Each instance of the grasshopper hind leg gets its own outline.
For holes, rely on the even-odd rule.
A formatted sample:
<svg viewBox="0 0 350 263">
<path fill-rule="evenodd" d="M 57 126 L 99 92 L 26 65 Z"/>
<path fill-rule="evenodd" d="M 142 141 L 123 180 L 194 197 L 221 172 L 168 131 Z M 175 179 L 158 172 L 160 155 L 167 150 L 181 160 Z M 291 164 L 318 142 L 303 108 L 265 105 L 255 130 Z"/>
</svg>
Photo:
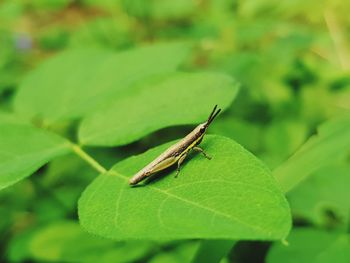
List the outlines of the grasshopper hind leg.
<svg viewBox="0 0 350 263">
<path fill-rule="evenodd" d="M 175 176 L 176 179 L 178 175 L 179 174 L 181 165 L 187 156 L 188 153 L 185 153 L 184 155 L 180 157 L 177 163 L 177 170 Z"/>
</svg>

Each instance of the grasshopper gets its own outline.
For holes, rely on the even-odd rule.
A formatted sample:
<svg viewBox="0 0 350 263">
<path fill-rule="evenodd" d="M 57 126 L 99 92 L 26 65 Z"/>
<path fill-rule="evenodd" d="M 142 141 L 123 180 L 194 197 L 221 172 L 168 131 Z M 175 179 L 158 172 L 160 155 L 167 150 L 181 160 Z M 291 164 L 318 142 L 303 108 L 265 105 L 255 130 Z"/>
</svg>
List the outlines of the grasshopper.
<svg viewBox="0 0 350 263">
<path fill-rule="evenodd" d="M 177 169 L 175 177 L 177 177 L 180 171 L 181 164 L 182 164 L 190 151 L 193 150 L 202 153 L 208 160 L 212 159 L 206 154 L 202 148 L 198 147 L 202 140 L 205 134 L 207 129 L 214 119 L 220 113 L 221 109 L 217 109 L 217 105 L 216 105 L 209 116 L 206 122 L 199 124 L 196 128 L 180 141 L 170 147 L 164 152 L 160 155 L 154 160 L 138 172 L 129 180 L 129 185 L 134 185 L 140 182 L 149 176 L 157 172 L 165 169 L 176 163 L 177 163 Z"/>
</svg>

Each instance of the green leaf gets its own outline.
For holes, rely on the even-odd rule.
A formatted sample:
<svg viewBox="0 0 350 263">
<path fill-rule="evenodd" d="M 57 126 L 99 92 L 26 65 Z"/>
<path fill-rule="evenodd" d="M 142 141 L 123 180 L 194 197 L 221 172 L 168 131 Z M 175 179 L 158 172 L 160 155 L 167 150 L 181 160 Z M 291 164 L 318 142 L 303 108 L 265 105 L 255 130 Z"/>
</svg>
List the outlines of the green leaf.
<svg viewBox="0 0 350 263">
<path fill-rule="evenodd" d="M 28 75 L 22 82 L 18 93 L 15 99 L 15 109 L 24 116 L 41 118 L 50 123 L 58 120 L 79 118 L 109 103 L 119 96 L 135 81 L 154 74 L 165 73 L 174 71 L 184 59 L 188 53 L 188 46 L 179 43 L 161 44 L 133 49 L 128 51 L 117 53 L 105 50 L 92 49 L 67 51 L 46 61 Z"/>
<path fill-rule="evenodd" d="M 146 255 L 151 250 L 155 243 L 143 241 L 115 242 L 97 237 L 84 232 L 82 228 L 76 222 L 70 221 L 62 221 L 47 226 L 43 228 L 34 235 L 30 241 L 29 247 L 33 258 L 41 261 L 68 262 L 132 262 Z"/>
<path fill-rule="evenodd" d="M 150 259 L 149 263 L 177 263 L 188 262 L 192 262 L 191 260 L 195 254 L 198 249 L 199 242 L 197 241 L 189 241 L 185 242 L 182 242 L 181 244 L 170 250 L 168 249 L 163 252 L 158 252 L 155 256 Z"/>
<path fill-rule="evenodd" d="M 267 259 L 267 263 L 277 263 L 281 262 L 288 263 L 292 263 L 296 262 L 301 263 L 307 263 L 311 262 L 318 263 L 326 263 L 330 262 L 345 263 L 350 262 L 350 250 L 349 235 L 323 231 L 310 228 L 300 228 L 292 231 L 288 239 L 289 246 L 287 246 L 277 242 L 270 250 Z"/>
<path fill-rule="evenodd" d="M 294 187 L 309 175 L 323 165 L 333 162 L 336 158 L 350 151 L 350 113 L 330 121 L 322 125 L 318 130 L 318 134 L 312 137 L 292 156 L 285 162 L 274 170 L 274 175 L 284 191 L 288 191 Z"/>
<path fill-rule="evenodd" d="M 108 173 L 100 175 L 86 190 L 79 201 L 79 215 L 82 226 L 92 233 L 117 240 L 132 239 L 189 239 L 193 238 L 226 239 L 258 239 L 265 240 L 282 239 L 287 235 L 291 224 L 289 207 L 285 198 L 278 188 L 269 170 L 260 161 L 234 141 L 224 137 L 207 135 L 202 144 L 207 153 L 214 158 L 210 161 L 199 155 L 192 156 L 192 160 L 186 160 L 178 178 L 174 179 L 175 170 L 165 172 L 167 176 L 142 187 L 131 187 L 127 184 L 129 178 L 167 148 L 175 142 L 167 143 L 138 156 L 132 157 L 117 164 Z"/>
<path fill-rule="evenodd" d="M 262 139 L 262 129 L 257 125 L 237 118 L 229 115 L 224 115 L 226 116 L 221 116 L 215 120 L 215 126 L 214 124 L 209 131 L 215 134 L 220 134 L 230 138 L 238 142 L 243 146 L 250 151 L 254 152 L 258 152 Z"/>
<path fill-rule="evenodd" d="M 230 105 L 238 90 L 237 84 L 230 77 L 221 74 L 207 73 L 176 73 L 171 75 L 150 80 L 142 83 L 131 89 L 129 95 L 115 100 L 112 105 L 84 119 L 80 127 L 79 134 L 79 139 L 81 143 L 89 145 L 95 145 L 114 146 L 127 144 L 141 138 L 146 135 L 162 128 L 177 125 L 192 124 L 205 121 L 210 113 L 213 106 L 217 104 L 224 109 Z"/>
<path fill-rule="evenodd" d="M 201 244 L 195 256 L 192 261 L 194 263 L 204 263 L 219 262 L 226 257 L 238 241 L 230 240 L 202 240 Z"/>
<path fill-rule="evenodd" d="M 0 189 L 7 187 L 30 175 L 43 165 L 52 159 L 69 151 L 69 145 L 65 140 L 53 134 L 36 128 L 28 124 L 22 123 L 9 115 L 4 115 L 0 114 L 0 185 Z"/>
<path fill-rule="evenodd" d="M 13 236 L 9 242 L 7 249 L 7 254 L 6 256 L 9 262 L 25 262 L 25 260 L 29 259 L 31 254 L 29 248 L 28 244 L 29 244 L 31 240 L 33 235 L 38 231 L 38 228 L 29 228 L 22 232 L 18 233 L 14 236 Z"/>
<path fill-rule="evenodd" d="M 297 121 L 288 119 L 282 120 L 278 119 L 265 128 L 262 140 L 265 153 L 261 158 L 271 168 L 278 166 L 300 147 L 305 141 L 307 133 L 306 125 Z"/>
<path fill-rule="evenodd" d="M 329 227 L 334 227 L 334 223 L 341 223 L 342 227 L 347 227 L 348 225 L 350 206 L 349 202 L 350 198 L 349 186 L 350 184 L 350 178 L 349 174 L 350 168 L 350 164 L 341 162 L 336 163 L 323 167 L 314 173 L 288 194 L 288 198 L 290 202 L 293 213 L 297 216 L 308 220 L 317 225 Z M 332 212 L 331 216 L 328 215 Z"/>
</svg>

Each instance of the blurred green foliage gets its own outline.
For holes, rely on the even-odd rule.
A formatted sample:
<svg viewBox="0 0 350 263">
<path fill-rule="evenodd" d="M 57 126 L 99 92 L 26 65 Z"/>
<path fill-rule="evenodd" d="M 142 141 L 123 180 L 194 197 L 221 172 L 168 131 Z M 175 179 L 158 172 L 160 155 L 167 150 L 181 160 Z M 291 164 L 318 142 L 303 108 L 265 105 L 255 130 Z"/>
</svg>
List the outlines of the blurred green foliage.
<svg viewBox="0 0 350 263">
<path fill-rule="evenodd" d="M 102 147 L 84 147 L 84 150 L 107 169 L 123 159 L 165 142 L 184 136 L 195 124 L 205 118 L 216 98 L 225 109 L 208 132 L 225 136 L 238 142 L 269 166 L 277 177 L 286 176 L 288 180 L 280 181 L 283 188 L 293 188 L 287 195 L 294 220 L 294 224 L 286 246 L 280 242 L 238 242 L 222 243 L 226 253 L 218 249 L 216 253 L 226 255 L 223 262 L 349 262 L 349 233 L 350 211 L 348 186 L 350 173 L 349 117 L 350 103 L 350 2 L 341 0 L 303 1 L 249 0 L 245 1 L 217 0 L 54 0 L 1 0 L 0 7 L 0 189 L 24 178 L 27 178 L 0 192 L 0 260 L 6 262 L 86 262 L 98 260 L 102 262 L 189 262 L 194 258 L 207 258 L 204 252 L 215 253 L 215 246 L 205 250 L 206 243 L 198 240 L 138 241 L 112 241 L 88 234 L 78 225 L 77 202 L 85 188 L 97 177 L 99 173 L 73 153 L 58 157 L 47 164 L 52 158 L 73 150 L 53 132 L 76 143 L 81 137 L 80 118 L 99 110 L 111 107 L 109 116 L 102 113 L 87 118 L 95 119 L 94 129 L 120 128 L 110 143 L 94 144 Z M 185 82 L 176 95 L 177 83 L 163 86 L 160 80 L 175 78 L 179 74 L 196 74 L 204 76 L 200 81 L 207 84 L 207 74 L 222 75 L 241 84 L 237 95 L 222 89 L 197 89 L 199 95 L 191 94 L 193 83 Z M 122 117 L 131 118 L 147 110 L 153 113 L 145 119 L 141 118 L 124 130 Z M 120 95 L 123 89 L 138 106 L 137 111 L 130 112 Z M 182 107 L 177 108 L 172 97 L 185 93 L 187 87 L 191 95 Z M 160 105 L 171 105 L 162 117 L 164 122 L 153 120 L 162 110 L 153 111 L 158 101 Z M 151 51 L 137 55 L 132 60 L 128 55 L 146 50 L 149 46 Z M 135 95 L 136 86 L 145 91 L 140 98 Z M 129 139 L 116 144 L 121 134 Z M 170 88 L 174 96 L 167 97 L 166 88 Z M 95 56 L 84 56 L 83 52 L 93 52 Z M 151 89 L 157 93 L 158 97 L 146 92 Z M 174 180 L 170 175 L 164 183 L 170 183 Z M 187 194 L 199 194 L 191 188 Z M 147 105 L 149 97 L 153 98 L 152 105 Z M 117 194 L 110 189 L 106 196 Z M 205 255 L 194 257 L 199 250 Z M 104 90 L 108 93 L 95 93 Z"/>
</svg>

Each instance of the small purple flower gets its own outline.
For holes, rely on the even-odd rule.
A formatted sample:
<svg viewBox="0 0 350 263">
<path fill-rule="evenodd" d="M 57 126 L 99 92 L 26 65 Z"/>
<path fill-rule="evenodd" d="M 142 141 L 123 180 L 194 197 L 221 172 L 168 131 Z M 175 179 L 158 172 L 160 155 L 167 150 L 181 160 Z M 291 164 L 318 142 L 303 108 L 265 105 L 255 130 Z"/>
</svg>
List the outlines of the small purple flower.
<svg viewBox="0 0 350 263">
<path fill-rule="evenodd" d="M 31 36 L 27 33 L 23 33 L 24 32 L 20 33 L 15 33 L 14 36 L 14 41 L 15 47 L 16 49 L 24 52 L 29 51 L 31 50 L 33 46 L 33 42 Z"/>
</svg>

